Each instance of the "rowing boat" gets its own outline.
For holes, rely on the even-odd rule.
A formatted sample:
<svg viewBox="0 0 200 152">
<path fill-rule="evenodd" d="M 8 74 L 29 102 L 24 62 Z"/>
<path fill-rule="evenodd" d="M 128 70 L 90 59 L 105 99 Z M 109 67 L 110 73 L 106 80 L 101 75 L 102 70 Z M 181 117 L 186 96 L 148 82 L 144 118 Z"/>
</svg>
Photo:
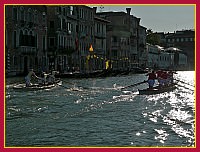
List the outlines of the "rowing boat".
<svg viewBox="0 0 200 152">
<path fill-rule="evenodd" d="M 158 87 L 149 88 L 141 90 L 137 90 L 139 91 L 139 95 L 149 95 L 162 93 L 167 92 L 173 91 L 176 87 L 176 85 L 174 84 L 170 84 L 172 85 L 162 87 L 156 86 Z"/>
<path fill-rule="evenodd" d="M 57 86 L 62 85 L 62 81 L 59 80 L 54 83 L 42 85 L 43 84 L 33 84 L 30 86 L 26 86 L 26 84 L 22 83 L 24 84 L 20 84 L 13 86 L 13 89 L 20 90 L 43 90 L 52 88 Z"/>
</svg>

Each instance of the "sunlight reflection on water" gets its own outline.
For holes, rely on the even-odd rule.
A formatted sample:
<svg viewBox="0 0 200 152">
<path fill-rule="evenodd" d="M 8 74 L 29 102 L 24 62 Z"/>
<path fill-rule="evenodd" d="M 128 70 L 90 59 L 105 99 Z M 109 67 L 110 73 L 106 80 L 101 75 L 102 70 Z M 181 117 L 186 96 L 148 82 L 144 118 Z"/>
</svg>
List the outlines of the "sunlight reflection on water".
<svg viewBox="0 0 200 152">
<path fill-rule="evenodd" d="M 182 71 L 177 73 L 174 78 L 182 81 L 177 83 L 183 86 L 177 87 L 174 91 L 153 95 L 138 95 L 137 89 L 146 88 L 148 84 L 144 84 L 121 91 L 121 87 L 143 81 L 147 77 L 144 75 L 131 75 L 120 77 L 114 77 L 103 79 L 64 79 L 77 85 L 71 85 L 63 83 L 63 86 L 69 87 L 69 89 L 61 87 L 44 91 L 24 92 L 17 92 L 12 89 L 12 85 L 8 83 L 6 94 L 6 145 L 28 145 L 32 146 L 36 145 L 43 146 L 53 145 L 70 146 L 133 146 L 194 146 L 195 142 L 194 129 L 195 118 L 194 115 L 195 110 L 194 87 L 190 86 L 194 84 L 194 72 L 188 71 L 186 72 Z M 76 86 L 84 86 L 81 88 Z M 18 125 L 23 123 L 23 126 Z"/>
</svg>

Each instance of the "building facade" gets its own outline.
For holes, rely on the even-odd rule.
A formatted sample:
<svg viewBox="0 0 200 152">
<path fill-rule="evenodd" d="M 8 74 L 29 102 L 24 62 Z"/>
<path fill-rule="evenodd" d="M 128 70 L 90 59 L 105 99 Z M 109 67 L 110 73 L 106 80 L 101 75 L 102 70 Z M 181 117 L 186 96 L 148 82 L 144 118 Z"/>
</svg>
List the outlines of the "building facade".
<svg viewBox="0 0 200 152">
<path fill-rule="evenodd" d="M 86 73 L 109 68 L 113 70 L 130 70 L 135 67 L 165 68 L 175 66 L 178 68 L 181 66 L 187 67 L 186 63 L 189 63 L 189 69 L 194 68 L 195 62 L 194 60 L 195 56 L 195 32 L 191 30 L 179 31 L 172 33 L 157 33 L 159 37 L 161 46 L 167 47 L 175 47 L 181 50 L 173 53 L 165 50 L 157 46 L 147 44 L 147 28 L 140 25 L 140 18 L 131 15 L 131 8 L 126 8 L 126 12 L 98 12 L 96 7 L 90 7 L 82 5 L 7 5 L 5 8 L 5 41 L 6 73 L 10 75 L 13 74 L 26 74 L 32 67 L 36 72 L 56 70 L 62 72 L 76 72 Z"/>
<path fill-rule="evenodd" d="M 106 45 L 106 27 L 108 23 L 110 23 L 111 22 L 102 18 L 98 17 L 95 15 L 94 20 L 95 25 L 94 30 L 94 48 L 95 48 L 93 53 L 94 53 L 95 57 L 94 55 L 95 67 L 94 65 L 95 69 L 93 70 L 102 70 L 106 69 L 106 64 L 105 66 L 106 60 L 106 56 L 107 52 Z M 96 8 L 94 8 L 94 13 L 96 14 Z"/>
<path fill-rule="evenodd" d="M 42 6 L 26 5 L 6 5 L 5 8 L 5 38 L 6 70 L 6 74 L 10 75 L 23 74 L 27 74 L 28 70 L 32 68 L 40 71 L 42 67 L 46 69 L 48 65 L 47 60 L 47 25 L 46 6 L 40 5 Z"/>
<path fill-rule="evenodd" d="M 183 51 L 184 54 L 187 55 L 188 59 L 188 69 L 193 70 L 195 69 L 195 31 L 193 30 L 183 30 L 181 31 L 177 31 L 173 33 L 170 33 L 166 34 L 166 39 L 167 47 L 176 47 Z"/>
<path fill-rule="evenodd" d="M 75 6 L 77 5 L 65 5 L 63 6 L 50 6 L 47 8 L 48 20 L 48 37 L 49 41 L 48 48 L 48 54 L 50 61 L 49 65 L 50 65 L 52 69 L 55 69 L 62 72 L 76 71 L 83 72 L 90 72 L 94 70 L 104 69 L 104 61 L 106 49 L 106 25 L 108 21 L 95 16 L 95 12 L 93 8 L 81 5 Z M 90 49 L 92 46 L 92 52 Z"/>
<path fill-rule="evenodd" d="M 146 45 L 147 63 L 146 67 L 154 69 L 165 69 L 182 70 L 186 70 L 188 62 L 187 59 L 187 57 L 180 49 L 172 47 L 168 48 L 165 49 L 161 47 L 156 45 L 152 45 L 147 43 Z"/>
<path fill-rule="evenodd" d="M 140 19 L 130 14 L 131 10 L 131 8 L 126 8 L 126 12 L 101 12 L 97 13 L 98 16 L 105 19 L 110 21 L 107 26 L 107 42 L 106 40 L 107 48 L 107 59 L 108 57 L 110 61 L 111 59 L 112 69 L 115 70 L 128 70 L 132 67 L 138 66 L 139 64 L 139 52 L 143 52 L 145 49 L 146 37 L 145 33 L 146 33 L 145 28 L 140 26 Z M 141 43 L 141 45 L 138 44 Z"/>
</svg>

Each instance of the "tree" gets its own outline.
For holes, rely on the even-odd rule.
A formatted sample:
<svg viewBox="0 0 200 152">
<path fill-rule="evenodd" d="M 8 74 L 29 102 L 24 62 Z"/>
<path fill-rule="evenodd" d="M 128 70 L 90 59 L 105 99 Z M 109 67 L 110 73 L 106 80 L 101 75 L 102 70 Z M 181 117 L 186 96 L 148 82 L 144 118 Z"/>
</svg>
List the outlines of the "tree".
<svg viewBox="0 0 200 152">
<path fill-rule="evenodd" d="M 154 45 L 160 45 L 160 40 L 158 34 L 153 32 L 152 29 L 148 29 L 147 32 L 147 43 Z"/>
</svg>

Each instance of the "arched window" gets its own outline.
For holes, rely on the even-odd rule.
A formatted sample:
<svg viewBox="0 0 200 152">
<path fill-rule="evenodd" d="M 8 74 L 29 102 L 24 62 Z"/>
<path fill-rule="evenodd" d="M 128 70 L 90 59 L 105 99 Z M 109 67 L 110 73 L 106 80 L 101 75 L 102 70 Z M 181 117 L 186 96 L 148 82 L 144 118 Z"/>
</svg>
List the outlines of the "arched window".
<svg viewBox="0 0 200 152">
<path fill-rule="evenodd" d="M 33 16 L 32 11 L 29 7 L 28 14 L 28 21 L 31 22 L 32 22 Z"/>
<path fill-rule="evenodd" d="M 24 31 L 20 30 L 19 39 L 19 46 L 23 46 L 24 44 L 24 37 L 23 32 Z"/>
<path fill-rule="evenodd" d="M 32 46 L 33 45 L 32 42 L 32 36 L 33 38 L 32 33 L 33 35 L 32 31 L 30 31 L 28 37 L 28 46 Z"/>
<path fill-rule="evenodd" d="M 36 9 L 34 16 L 34 23 L 38 23 L 38 13 Z"/>
<path fill-rule="evenodd" d="M 24 45 L 27 46 L 28 46 L 28 31 L 26 29 L 24 32 Z"/>
</svg>

